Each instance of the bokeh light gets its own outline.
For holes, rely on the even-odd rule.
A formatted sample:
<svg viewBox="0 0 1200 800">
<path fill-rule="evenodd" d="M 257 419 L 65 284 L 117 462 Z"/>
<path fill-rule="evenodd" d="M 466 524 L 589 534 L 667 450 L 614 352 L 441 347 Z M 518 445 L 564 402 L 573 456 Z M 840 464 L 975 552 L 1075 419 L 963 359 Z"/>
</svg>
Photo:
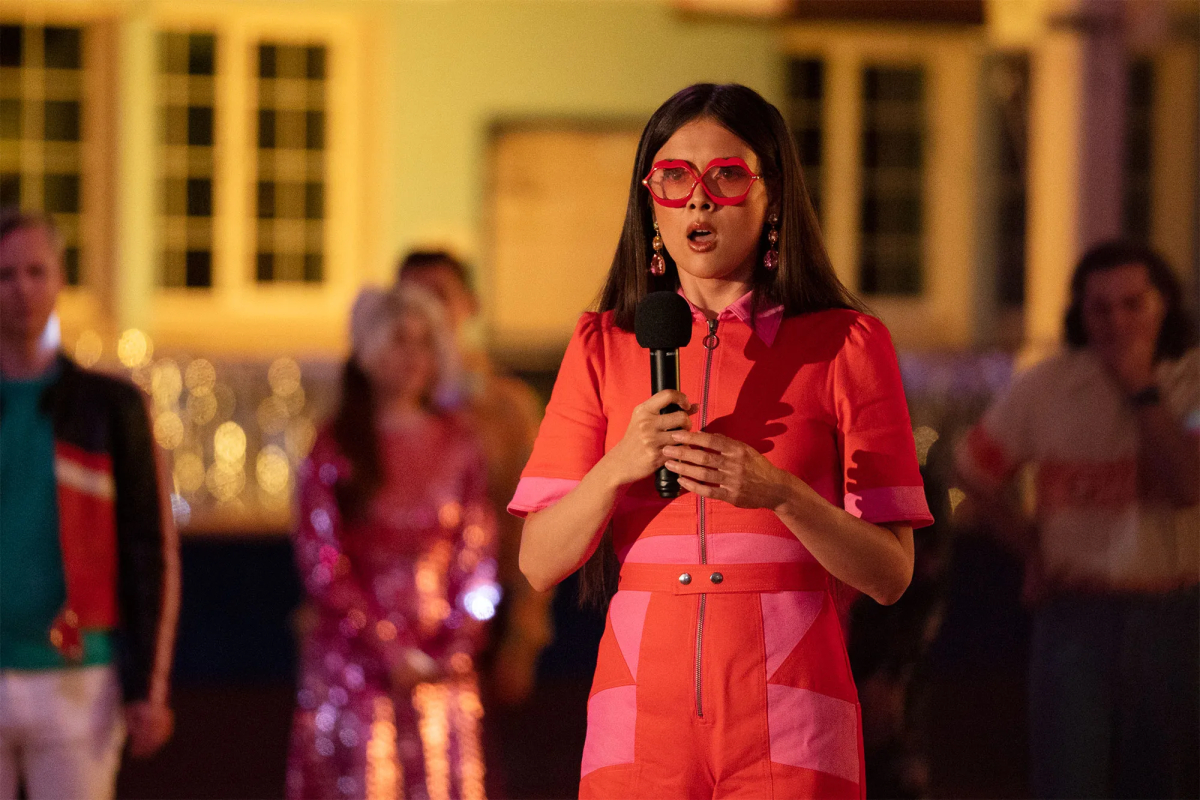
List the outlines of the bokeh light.
<svg viewBox="0 0 1200 800">
<path fill-rule="evenodd" d="M 312 421 L 306 418 L 295 420 L 289 424 L 284 437 L 284 446 L 289 456 L 295 461 L 299 461 L 307 457 L 313 445 L 317 433 L 316 428 Z"/>
<path fill-rule="evenodd" d="M 221 420 L 227 420 L 232 417 L 237 406 L 237 400 L 236 395 L 232 389 L 227 385 L 223 383 L 217 383 L 213 388 L 212 393 L 217 402 L 216 412 L 215 417 Z"/>
<path fill-rule="evenodd" d="M 211 393 L 216 383 L 216 370 L 211 362 L 202 358 L 191 360 L 187 367 L 184 376 L 185 383 L 191 395 L 202 395 Z"/>
<path fill-rule="evenodd" d="M 275 360 L 268 369 L 268 381 L 274 394 L 281 397 L 286 397 L 300 389 L 301 379 L 301 369 L 295 360 L 289 357 L 284 357 Z"/>
<path fill-rule="evenodd" d="M 149 337 L 142 331 L 135 328 L 131 328 L 122 333 L 117 344 L 117 354 L 121 364 L 130 369 L 145 366 L 150 362 L 153 354 L 153 344 Z"/>
<path fill-rule="evenodd" d="M 183 384 L 182 374 L 177 363 L 170 359 L 163 359 L 154 364 L 151 370 L 151 393 L 156 405 L 162 408 L 171 408 L 177 403 L 182 392 Z"/>
<path fill-rule="evenodd" d="M 287 426 L 289 414 L 286 401 L 276 394 L 266 398 L 259 404 L 256 415 L 257 422 L 263 434 L 268 435 L 275 435 L 284 431 Z"/>
<path fill-rule="evenodd" d="M 186 405 L 187 413 L 194 425 L 204 425 L 212 421 L 216 415 L 218 405 L 216 397 L 209 392 L 202 394 L 191 394 L 188 398 Z"/>
<path fill-rule="evenodd" d="M 209 468 L 206 478 L 206 484 L 210 493 L 220 502 L 228 502 L 237 498 L 245 488 L 246 478 L 242 464 L 223 461 L 218 461 Z"/>
<path fill-rule="evenodd" d="M 77 340 L 75 348 L 75 360 L 83 366 L 89 368 L 95 365 L 99 360 L 103 352 L 103 340 L 96 331 L 88 329 L 82 332 Z"/>
<path fill-rule="evenodd" d="M 246 451 L 247 437 L 242 427 L 235 422 L 230 421 L 220 424 L 214 434 L 214 452 L 218 463 L 239 464 L 244 462 Z"/>
<path fill-rule="evenodd" d="M 185 428 L 183 422 L 178 414 L 172 411 L 168 411 L 157 414 L 154 423 L 154 436 L 159 445 L 166 450 L 174 450 L 182 444 L 185 436 Z"/>
<path fill-rule="evenodd" d="M 178 491 L 189 494 L 199 491 L 205 483 L 205 468 L 202 458 L 194 452 L 180 452 L 175 454 L 174 461 L 174 478 Z"/>
<path fill-rule="evenodd" d="M 256 476 L 259 487 L 269 494 L 278 495 L 286 492 L 290 483 L 290 465 L 286 454 L 283 449 L 275 445 L 267 445 L 259 453 L 256 460 Z"/>
</svg>

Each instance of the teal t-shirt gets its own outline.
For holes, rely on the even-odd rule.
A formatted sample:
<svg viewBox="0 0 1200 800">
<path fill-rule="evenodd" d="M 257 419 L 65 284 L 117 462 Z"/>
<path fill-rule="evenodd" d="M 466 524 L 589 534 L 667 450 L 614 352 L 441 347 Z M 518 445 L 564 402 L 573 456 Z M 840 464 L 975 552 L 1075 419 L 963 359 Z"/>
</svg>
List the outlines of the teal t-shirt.
<svg viewBox="0 0 1200 800">
<path fill-rule="evenodd" d="M 58 375 L 53 370 L 34 380 L 0 379 L 0 669 L 33 670 L 52 669 L 81 665 L 64 658 L 49 641 L 49 630 L 66 599 L 66 583 L 61 551 L 54 460 L 55 449 L 52 422 L 39 408 L 39 398 Z M 82 665 L 110 664 L 113 657 L 112 634 L 107 631 L 85 631 L 83 635 L 84 655 Z"/>
</svg>

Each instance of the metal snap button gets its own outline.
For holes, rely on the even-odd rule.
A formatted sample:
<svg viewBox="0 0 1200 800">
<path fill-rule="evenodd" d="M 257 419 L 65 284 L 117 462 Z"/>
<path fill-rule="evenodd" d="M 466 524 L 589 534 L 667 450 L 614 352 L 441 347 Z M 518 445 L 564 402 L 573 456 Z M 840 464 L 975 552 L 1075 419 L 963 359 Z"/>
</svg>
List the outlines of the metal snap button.
<svg viewBox="0 0 1200 800">
<path fill-rule="evenodd" d="M 719 572 L 715 572 L 710 575 L 710 579 L 711 583 L 716 584 L 720 584 L 723 580 L 723 574 Z"/>
<path fill-rule="evenodd" d="M 680 574 L 678 579 L 681 584 L 686 585 L 690 584 L 692 579 L 691 575 L 687 572 Z"/>
</svg>

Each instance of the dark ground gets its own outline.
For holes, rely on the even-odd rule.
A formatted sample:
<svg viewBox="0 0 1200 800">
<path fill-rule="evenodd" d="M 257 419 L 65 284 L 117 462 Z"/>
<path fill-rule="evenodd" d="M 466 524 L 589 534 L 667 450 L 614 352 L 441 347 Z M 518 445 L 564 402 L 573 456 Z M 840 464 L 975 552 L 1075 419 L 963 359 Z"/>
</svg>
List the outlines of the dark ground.
<svg viewBox="0 0 1200 800">
<path fill-rule="evenodd" d="M 125 764 L 118 787 L 119 798 L 200 799 L 278 798 L 283 796 L 287 743 L 293 699 L 292 674 L 294 657 L 287 617 L 300 598 L 300 587 L 292 568 L 289 543 L 284 536 L 190 537 L 183 543 L 184 599 L 177 656 L 174 701 L 178 721 L 175 739 L 154 759 Z M 958 549 L 943 632 L 930 655 L 929 764 L 931 795 L 949 798 L 1016 798 L 1025 796 L 1024 619 L 1015 603 L 1014 567 L 983 543 Z M 489 765 L 492 797 L 535 798 L 571 797 L 576 793 L 591 667 L 600 633 L 600 618 L 576 612 L 568 589 L 555 601 L 559 638 L 543 655 L 535 695 L 521 707 L 491 710 L 485 722 L 490 732 Z"/>
</svg>

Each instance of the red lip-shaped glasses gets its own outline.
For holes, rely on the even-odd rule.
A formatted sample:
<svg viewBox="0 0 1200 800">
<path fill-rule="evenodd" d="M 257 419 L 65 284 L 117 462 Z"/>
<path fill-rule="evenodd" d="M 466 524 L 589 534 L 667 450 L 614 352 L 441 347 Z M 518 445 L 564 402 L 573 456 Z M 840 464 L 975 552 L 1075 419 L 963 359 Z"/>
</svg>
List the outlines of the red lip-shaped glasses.
<svg viewBox="0 0 1200 800">
<path fill-rule="evenodd" d="M 678 208 L 686 205 L 697 184 L 701 185 L 706 195 L 717 205 L 732 205 L 745 201 L 754 183 L 762 177 L 753 173 L 742 158 L 734 157 L 712 159 L 700 174 L 689 162 L 681 160 L 666 160 L 655 162 L 642 183 L 646 186 L 655 202 L 665 207 Z"/>
</svg>

